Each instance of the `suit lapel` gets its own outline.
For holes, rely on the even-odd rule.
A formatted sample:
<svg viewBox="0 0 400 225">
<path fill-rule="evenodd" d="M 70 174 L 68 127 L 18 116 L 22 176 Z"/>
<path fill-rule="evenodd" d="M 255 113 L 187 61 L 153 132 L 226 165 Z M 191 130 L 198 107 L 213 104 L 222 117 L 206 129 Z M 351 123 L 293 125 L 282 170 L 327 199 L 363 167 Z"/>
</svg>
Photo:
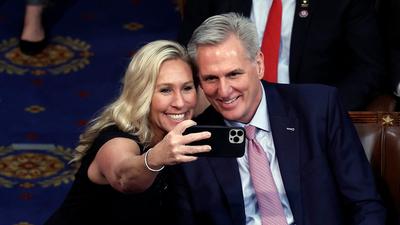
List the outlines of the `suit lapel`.
<svg viewBox="0 0 400 225">
<path fill-rule="evenodd" d="M 291 82 L 296 81 L 297 72 L 299 68 L 304 50 L 305 45 L 307 36 L 309 23 L 313 14 L 313 11 L 318 0 L 296 0 L 296 6 L 294 15 L 292 32 L 291 37 L 290 55 L 289 72 L 290 80 Z"/>
<path fill-rule="evenodd" d="M 213 171 L 221 189 L 226 198 L 227 203 L 232 217 L 233 224 L 238 225 L 245 225 L 245 219 L 244 202 L 243 198 L 241 182 L 238 165 L 236 158 L 211 158 L 207 158 L 207 159 Z M 210 106 L 199 116 L 195 120 L 200 125 L 225 125 L 223 118 L 220 114 L 216 112 L 214 108 Z"/>
<path fill-rule="evenodd" d="M 229 206 L 233 224 L 238 225 L 244 225 L 245 223 L 244 203 L 241 184 L 240 176 L 237 162 L 235 157 L 231 159 L 223 158 L 207 158 L 212 168 L 222 190 L 226 197 L 226 200 Z"/>
<path fill-rule="evenodd" d="M 265 85 L 264 86 L 266 92 L 269 117 L 274 144 L 280 170 L 285 189 L 296 224 L 302 224 L 302 220 L 303 214 L 302 210 L 300 174 L 300 165 L 299 132 L 302 132 L 298 126 L 298 120 L 296 115 L 290 111 L 290 108 L 286 105 L 284 99 L 279 94 L 275 88 L 277 86 Z"/>
</svg>

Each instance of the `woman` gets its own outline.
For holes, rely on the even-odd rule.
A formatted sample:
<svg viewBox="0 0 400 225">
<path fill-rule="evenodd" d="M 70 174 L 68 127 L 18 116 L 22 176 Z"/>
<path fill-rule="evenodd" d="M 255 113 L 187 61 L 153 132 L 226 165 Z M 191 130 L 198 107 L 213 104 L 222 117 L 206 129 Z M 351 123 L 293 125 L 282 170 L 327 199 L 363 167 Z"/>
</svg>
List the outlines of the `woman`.
<svg viewBox="0 0 400 225">
<path fill-rule="evenodd" d="M 186 52 L 180 45 L 170 41 L 155 41 L 144 46 L 134 56 L 125 74 L 123 89 L 119 98 L 104 109 L 100 116 L 93 120 L 86 131 L 81 136 L 74 161 L 81 162 L 74 184 L 62 205 L 45 224 L 71 224 L 76 225 L 105 224 L 109 225 L 130 224 L 161 224 L 161 197 L 166 187 L 164 182 L 165 176 L 164 166 L 196 160 L 191 154 L 199 152 L 206 152 L 210 150 L 210 146 L 185 146 L 190 142 L 211 137 L 209 132 L 195 133 L 182 136 L 183 131 L 196 123 L 191 119 L 196 102 L 196 90 L 189 59 Z"/>
</svg>

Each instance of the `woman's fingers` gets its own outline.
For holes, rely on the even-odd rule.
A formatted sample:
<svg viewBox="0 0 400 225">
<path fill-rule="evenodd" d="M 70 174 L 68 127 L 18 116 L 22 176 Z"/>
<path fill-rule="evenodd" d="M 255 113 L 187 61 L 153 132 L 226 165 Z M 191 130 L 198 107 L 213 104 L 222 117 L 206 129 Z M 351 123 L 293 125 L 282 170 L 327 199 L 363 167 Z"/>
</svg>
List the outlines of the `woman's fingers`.
<svg viewBox="0 0 400 225">
<path fill-rule="evenodd" d="M 182 151 L 181 149 L 182 154 L 187 155 L 192 155 L 197 153 L 208 152 L 211 150 L 211 146 L 207 145 L 184 145 L 186 146 L 182 146 Z"/>
<path fill-rule="evenodd" d="M 192 142 L 203 140 L 211 137 L 211 133 L 206 131 L 194 133 L 183 135 L 183 134 L 187 128 L 197 124 L 192 120 L 185 120 L 178 124 L 174 129 L 170 131 L 158 145 L 160 145 L 160 149 L 163 149 L 164 157 L 165 160 L 168 165 L 187 162 L 193 161 L 198 158 L 194 155 L 197 153 L 207 152 L 211 150 L 211 146 L 207 145 L 191 145 Z"/>
<path fill-rule="evenodd" d="M 194 154 L 200 153 L 207 152 L 211 151 L 211 147 L 208 145 L 192 145 L 194 146 L 189 145 L 185 145 L 180 147 L 180 151 L 175 156 L 175 162 L 178 163 L 188 162 L 196 160 L 198 157 Z"/>
<path fill-rule="evenodd" d="M 176 125 L 174 129 L 172 130 L 174 133 L 181 134 L 189 127 L 193 126 L 197 124 L 195 121 L 191 120 L 185 120 Z"/>
<path fill-rule="evenodd" d="M 182 135 L 186 129 L 192 126 L 196 125 L 196 122 L 192 120 L 187 120 L 180 122 L 172 131 L 171 130 L 167 136 L 167 138 L 171 144 L 176 145 L 184 145 L 197 141 L 209 138 L 211 137 L 211 133 L 206 131 L 194 133 L 186 134 L 187 135 Z"/>
<path fill-rule="evenodd" d="M 193 142 L 202 140 L 207 139 L 211 137 L 211 133 L 207 131 L 201 131 L 203 132 L 191 133 L 187 134 L 182 137 L 182 144 L 189 144 Z"/>
<path fill-rule="evenodd" d="M 175 149 L 170 156 L 170 161 L 174 164 L 188 162 L 193 161 L 197 159 L 196 153 L 209 152 L 212 148 L 208 145 L 192 145 L 194 146 L 188 145 L 181 145 Z"/>
<path fill-rule="evenodd" d="M 176 164 L 180 163 L 184 163 L 193 161 L 197 159 L 198 158 L 197 156 L 189 155 L 183 155 L 179 158 L 180 159 L 176 161 Z"/>
</svg>

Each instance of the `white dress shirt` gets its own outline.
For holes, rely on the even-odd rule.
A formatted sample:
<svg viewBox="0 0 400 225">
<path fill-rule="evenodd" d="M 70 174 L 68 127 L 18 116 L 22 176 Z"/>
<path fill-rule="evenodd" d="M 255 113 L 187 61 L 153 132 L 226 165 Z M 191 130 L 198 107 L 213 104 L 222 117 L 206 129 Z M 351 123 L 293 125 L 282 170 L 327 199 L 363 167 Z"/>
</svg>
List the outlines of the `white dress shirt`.
<svg viewBox="0 0 400 225">
<path fill-rule="evenodd" d="M 253 118 L 249 124 L 257 127 L 256 136 L 257 141 L 260 143 L 267 155 L 269 161 L 272 174 L 274 180 L 278 190 L 280 199 L 283 207 L 285 216 L 288 224 L 292 224 L 294 221 L 293 216 L 287 197 L 280 172 L 278 160 L 276 156 L 270 126 L 265 93 L 263 87 L 262 88 L 262 100 Z M 241 180 L 245 211 L 246 219 L 246 225 L 261 225 L 261 220 L 255 192 L 254 188 L 252 184 L 249 169 L 247 147 L 243 157 L 237 159 Z M 229 126 L 237 126 L 244 127 L 245 124 L 225 120 L 225 123 Z"/>
<path fill-rule="evenodd" d="M 296 0 L 282 0 L 282 15 L 281 30 L 280 47 L 279 54 L 278 73 L 278 77 L 277 79 L 278 83 L 290 83 L 289 72 L 290 47 L 293 22 L 296 4 Z M 269 13 L 270 8 L 272 4 L 272 0 L 253 0 L 250 19 L 255 23 L 259 39 L 259 43 L 261 44 L 267 20 Z"/>
</svg>

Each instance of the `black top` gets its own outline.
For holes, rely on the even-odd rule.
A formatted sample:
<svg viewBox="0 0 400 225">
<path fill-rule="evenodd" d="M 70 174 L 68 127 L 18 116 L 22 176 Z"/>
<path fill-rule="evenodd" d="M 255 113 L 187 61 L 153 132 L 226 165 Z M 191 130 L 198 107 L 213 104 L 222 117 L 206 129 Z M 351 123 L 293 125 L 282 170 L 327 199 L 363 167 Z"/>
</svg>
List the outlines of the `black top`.
<svg viewBox="0 0 400 225">
<path fill-rule="evenodd" d="M 161 200 L 162 194 L 166 188 L 165 181 L 165 172 L 159 173 L 151 187 L 142 193 L 128 194 L 122 193 L 114 189 L 109 185 L 99 185 L 92 182 L 88 179 L 87 172 L 90 164 L 93 160 L 101 146 L 109 140 L 118 137 L 122 137 L 131 139 L 138 143 L 142 154 L 146 151 L 139 142 L 137 137 L 119 130 L 116 126 L 110 126 L 102 131 L 95 140 L 85 156 L 82 158 L 81 165 L 75 176 L 75 180 L 70 190 L 61 206 L 48 220 L 44 225 L 62 225 L 66 224 L 77 225 L 120 225 L 163 224 L 160 222 L 161 212 Z"/>
</svg>

